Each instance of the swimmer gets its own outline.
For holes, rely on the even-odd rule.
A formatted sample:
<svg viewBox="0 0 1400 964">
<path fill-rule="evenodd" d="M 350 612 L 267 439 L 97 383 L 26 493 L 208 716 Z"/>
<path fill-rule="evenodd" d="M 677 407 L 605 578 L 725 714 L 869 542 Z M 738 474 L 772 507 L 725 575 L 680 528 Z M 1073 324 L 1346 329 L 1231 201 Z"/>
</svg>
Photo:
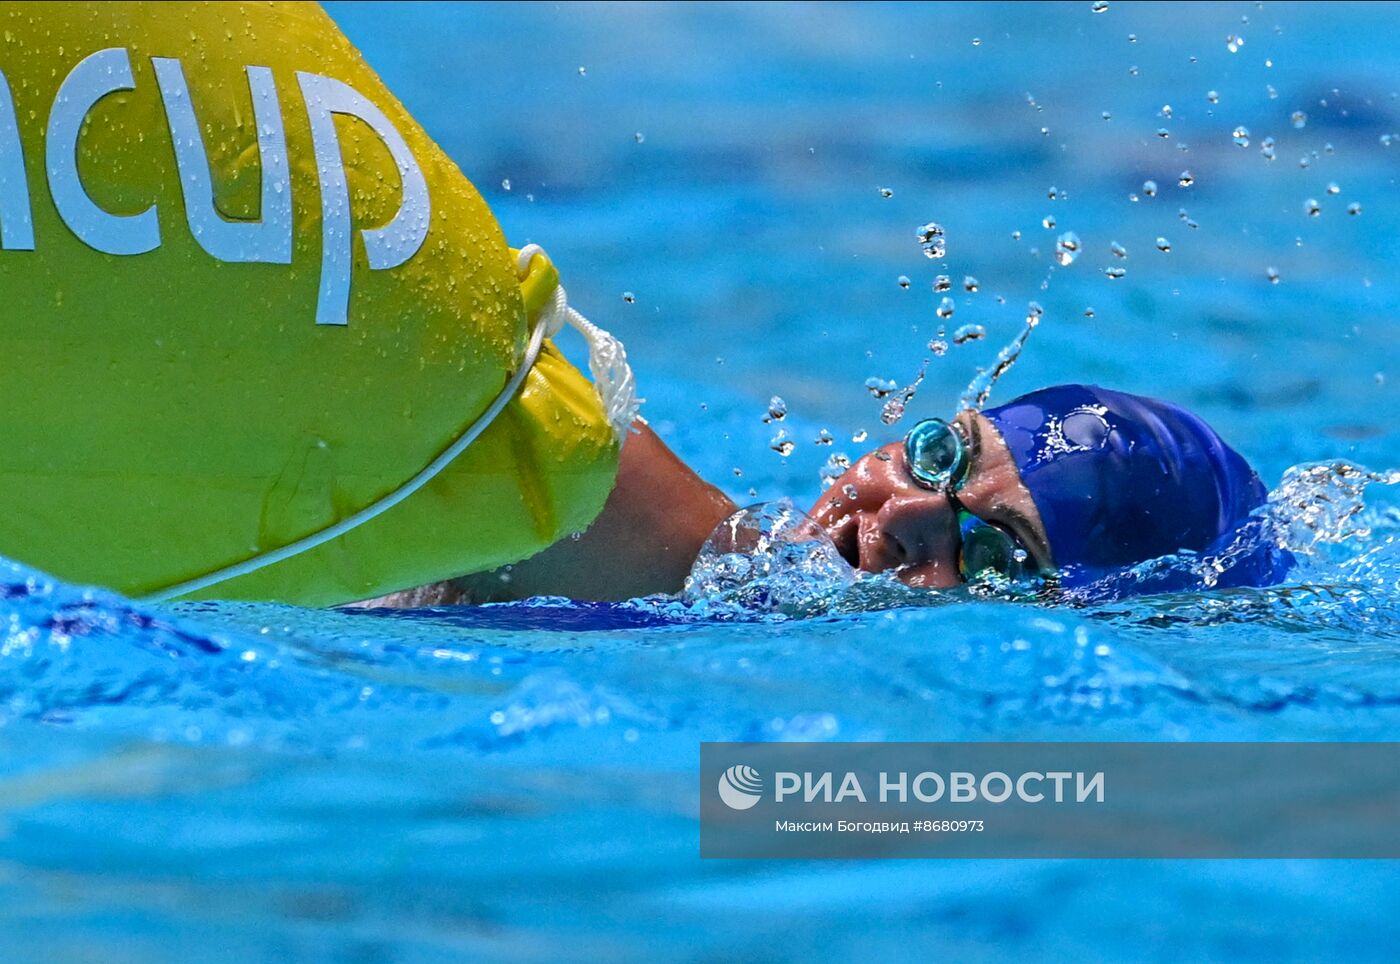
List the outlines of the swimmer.
<svg viewBox="0 0 1400 964">
<path fill-rule="evenodd" d="M 817 502 L 810 512 L 851 565 L 867 572 L 890 571 L 911 587 L 946 588 L 989 577 L 1034 587 L 1054 582 L 1063 587 L 1081 585 L 1182 550 L 1228 558 L 1216 586 L 1265 585 L 1279 582 L 1293 560 L 1260 536 L 1252 514 L 1265 503 L 1266 490 L 1255 471 L 1200 418 L 1171 403 L 1091 386 L 1060 385 L 1029 393 L 1001 406 L 917 423 L 905 438 L 861 457 Z M 736 509 L 733 503 L 683 463 L 640 421 L 623 447 L 617 483 L 597 521 L 585 532 L 507 569 L 437 583 L 371 601 L 375 605 L 434 605 L 515 599 L 544 594 L 603 600 L 679 590 L 697 552 L 714 527 Z"/>
<path fill-rule="evenodd" d="M 0 352 L 7 360 L 7 456 L 0 499 L 25 511 L 0 514 L 0 553 L 74 583 L 102 585 L 149 602 L 188 599 L 266 600 L 321 607 L 369 598 L 384 605 L 426 605 L 556 595 L 604 601 L 680 590 L 707 537 L 737 507 L 676 457 L 636 415 L 635 383 L 621 343 L 569 305 L 561 273 L 538 244 L 512 249 L 484 200 L 320 9 L 308 5 L 192 5 L 176 31 L 163 5 L 95 3 L 0 7 L 15 48 L 0 67 L 0 274 L 9 300 L 0 309 Z M 918 422 L 905 440 L 862 458 L 811 511 L 852 565 L 931 589 L 990 579 L 1071 589 L 1181 549 L 1223 560 L 1216 585 L 1264 585 L 1281 577 L 1287 554 L 1256 547 L 1264 488 L 1248 465 L 1199 419 L 1171 404 L 1084 386 L 1057 386 L 986 411 Z M 566 324 L 586 340 L 593 385 L 553 344 Z M 148 206 L 138 214 L 105 210 L 117 198 Z M 55 351 L 55 331 L 66 345 L 101 345 L 101 351 Z M 45 109 L 16 112 L 15 92 Z"/>
</svg>

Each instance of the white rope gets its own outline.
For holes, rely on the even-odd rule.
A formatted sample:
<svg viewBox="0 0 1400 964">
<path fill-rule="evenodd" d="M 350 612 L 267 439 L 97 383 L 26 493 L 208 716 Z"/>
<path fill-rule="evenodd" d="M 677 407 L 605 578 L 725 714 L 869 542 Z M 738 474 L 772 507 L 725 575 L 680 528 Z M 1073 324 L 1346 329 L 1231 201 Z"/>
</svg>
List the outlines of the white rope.
<svg viewBox="0 0 1400 964">
<path fill-rule="evenodd" d="M 595 388 L 605 407 L 610 424 L 620 441 L 635 416 L 639 403 L 635 396 L 635 385 L 622 343 L 569 307 L 563 287 L 557 285 L 550 304 L 540 313 L 519 366 L 485 411 L 447 448 L 408 481 L 378 500 L 326 528 L 288 544 L 215 571 L 150 593 L 140 599 L 146 602 L 168 601 L 252 573 L 320 546 L 368 522 L 407 499 L 436 477 L 484 432 L 514 396 L 536 362 L 545 338 L 555 336 L 566 321 L 579 330 L 588 342 Z M 517 276 L 523 281 L 535 254 L 543 252 L 539 245 L 526 245 L 517 262 Z"/>
<path fill-rule="evenodd" d="M 550 304 L 542 312 L 541 319 L 548 322 L 548 337 L 554 337 L 567 321 L 584 337 L 589 349 L 589 366 L 596 392 L 603 406 L 609 423 L 619 441 L 623 440 L 637 416 L 642 400 L 637 398 L 635 380 L 622 342 L 605 330 L 592 323 L 579 312 L 568 305 L 566 292 L 562 284 L 555 287 Z M 522 279 L 527 275 L 530 263 L 536 255 L 543 254 L 543 249 L 538 244 L 528 244 L 520 250 L 517 259 L 517 273 Z"/>
</svg>

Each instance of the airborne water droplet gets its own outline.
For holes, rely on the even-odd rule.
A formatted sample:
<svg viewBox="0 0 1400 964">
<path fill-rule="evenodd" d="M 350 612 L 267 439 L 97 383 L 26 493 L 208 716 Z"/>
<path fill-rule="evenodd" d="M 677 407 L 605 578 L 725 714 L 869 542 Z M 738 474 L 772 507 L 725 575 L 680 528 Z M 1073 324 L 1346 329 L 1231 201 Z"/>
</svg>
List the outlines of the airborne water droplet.
<svg viewBox="0 0 1400 964">
<path fill-rule="evenodd" d="M 1067 266 L 1073 263 L 1080 253 L 1081 243 L 1078 236 L 1075 232 L 1069 231 L 1059 236 L 1056 243 L 1056 260 L 1062 266 Z"/>
<path fill-rule="evenodd" d="M 976 324 L 968 324 L 960 327 L 954 332 L 952 340 L 955 345 L 961 345 L 982 339 L 986 334 L 986 330 L 982 325 Z"/>
<path fill-rule="evenodd" d="M 946 242 L 942 226 L 934 222 L 928 222 L 920 227 L 917 232 L 917 238 L 926 257 L 936 260 L 944 257 L 946 253 Z"/>
</svg>

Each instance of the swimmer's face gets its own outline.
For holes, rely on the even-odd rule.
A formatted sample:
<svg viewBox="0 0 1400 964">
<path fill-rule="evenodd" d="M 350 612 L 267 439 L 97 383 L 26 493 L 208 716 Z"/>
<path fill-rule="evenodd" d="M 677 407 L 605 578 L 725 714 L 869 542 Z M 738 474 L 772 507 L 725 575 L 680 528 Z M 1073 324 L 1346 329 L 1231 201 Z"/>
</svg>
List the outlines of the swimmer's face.
<svg viewBox="0 0 1400 964">
<path fill-rule="evenodd" d="M 825 528 L 846 560 L 868 572 L 892 570 L 907 585 L 926 588 L 952 587 L 963 581 L 959 573 L 960 531 L 958 512 L 946 493 L 917 485 L 909 474 L 902 441 L 868 453 L 843 474 L 811 510 L 812 517 Z M 1039 513 L 998 430 L 979 414 L 962 412 L 955 421 L 968 442 L 970 466 L 963 485 L 955 492 L 956 499 L 967 512 L 1010 531 L 1027 551 L 1034 566 L 1049 569 L 1053 562 Z"/>
</svg>

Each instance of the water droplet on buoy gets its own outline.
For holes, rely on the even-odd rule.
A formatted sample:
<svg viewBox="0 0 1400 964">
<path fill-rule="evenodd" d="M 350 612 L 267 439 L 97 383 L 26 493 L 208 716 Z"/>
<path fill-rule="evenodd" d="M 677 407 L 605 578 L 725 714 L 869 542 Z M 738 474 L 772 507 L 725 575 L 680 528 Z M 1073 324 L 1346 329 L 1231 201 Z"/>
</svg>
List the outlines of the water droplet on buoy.
<svg viewBox="0 0 1400 964">
<path fill-rule="evenodd" d="M 1321 215 L 1321 208 L 1319 202 L 1314 198 L 1308 198 L 1305 202 L 1304 206 L 1306 214 L 1310 217 L 1316 217 Z"/>
<path fill-rule="evenodd" d="M 1056 221 L 1053 215 L 1047 215 L 1042 220 L 1042 224 L 1045 229 L 1050 230 L 1056 228 Z"/>
<path fill-rule="evenodd" d="M 941 319 L 946 319 L 951 317 L 954 313 L 955 309 L 955 305 L 952 299 L 945 296 L 941 300 L 939 305 L 936 310 L 937 316 Z"/>
<path fill-rule="evenodd" d="M 878 190 L 881 197 L 887 199 L 892 198 L 894 194 L 893 190 L 887 187 L 880 187 Z"/>
<path fill-rule="evenodd" d="M 1238 52 L 1245 45 L 1245 40 L 1243 36 L 1231 34 L 1226 39 L 1226 46 L 1229 52 L 1233 54 Z"/>
<path fill-rule="evenodd" d="M 1281 279 L 1278 270 L 1273 267 L 1268 267 L 1266 270 L 1266 277 L 1271 284 L 1277 285 Z"/>
<path fill-rule="evenodd" d="M 963 278 L 963 284 L 964 290 L 970 293 L 974 293 L 978 291 L 980 286 L 979 280 L 969 274 Z"/>
<path fill-rule="evenodd" d="M 1143 182 L 1142 190 L 1143 194 L 1148 197 L 1152 197 L 1156 196 L 1158 189 L 1157 183 L 1153 180 L 1147 180 Z"/>
<path fill-rule="evenodd" d="M 910 288 L 911 283 L 909 278 L 904 275 L 900 275 L 897 280 L 899 287 L 906 290 Z"/>
<path fill-rule="evenodd" d="M 1183 170 L 1178 177 L 1178 185 L 1183 188 L 1188 188 L 1192 186 L 1194 182 L 1194 175 L 1188 170 Z"/>
<path fill-rule="evenodd" d="M 767 413 L 763 416 L 762 421 L 767 424 L 784 420 L 787 414 L 787 406 L 785 400 L 779 396 L 775 395 L 770 398 Z"/>
<path fill-rule="evenodd" d="M 1158 250 L 1164 253 L 1169 253 L 1171 250 L 1171 243 L 1164 237 L 1159 236 L 1156 240 L 1156 246 Z"/>
<path fill-rule="evenodd" d="M 645 139 L 645 134 L 639 130 L 634 133 L 634 139 L 635 143 L 640 144 L 644 143 Z"/>
<path fill-rule="evenodd" d="M 1091 5 L 1091 12 L 1095 14 L 1101 14 L 1107 12 L 1110 6 L 1108 0 L 1094 0 Z"/>
<path fill-rule="evenodd" d="M 1301 110 L 1297 110 L 1292 113 L 1290 118 L 1294 129 L 1302 129 L 1306 126 L 1307 120 L 1307 114 Z"/>
<path fill-rule="evenodd" d="M 1240 125 L 1235 127 L 1232 136 L 1235 144 L 1242 148 L 1247 148 L 1250 142 L 1249 139 L 1250 133 L 1247 127 Z"/>
<path fill-rule="evenodd" d="M 1121 267 L 1111 267 L 1104 270 L 1108 278 L 1116 280 L 1124 277 L 1126 273 L 1126 269 Z"/>
<path fill-rule="evenodd" d="M 624 291 L 622 294 L 622 300 L 628 304 L 633 304 L 636 300 L 634 293 L 630 291 Z"/>
<path fill-rule="evenodd" d="M 1358 202 L 1353 202 L 1348 205 L 1347 210 L 1347 214 L 1354 216 L 1361 214 L 1362 210 L 1362 205 Z"/>
<path fill-rule="evenodd" d="M 1329 182 L 1326 188 L 1326 192 L 1331 195 L 1335 195 L 1340 193 L 1340 186 L 1335 182 Z"/>
<path fill-rule="evenodd" d="M 940 293 L 951 290 L 952 284 L 949 275 L 937 275 L 933 285 L 933 291 Z"/>
<path fill-rule="evenodd" d="M 1214 90 L 1209 90 L 1206 95 L 1208 102 L 1212 104 L 1218 104 L 1219 100 L 1219 93 Z"/>
<path fill-rule="evenodd" d="M 1129 256 L 1126 247 L 1115 241 L 1110 243 L 1110 250 L 1113 255 L 1121 259 L 1125 259 Z"/>
</svg>

